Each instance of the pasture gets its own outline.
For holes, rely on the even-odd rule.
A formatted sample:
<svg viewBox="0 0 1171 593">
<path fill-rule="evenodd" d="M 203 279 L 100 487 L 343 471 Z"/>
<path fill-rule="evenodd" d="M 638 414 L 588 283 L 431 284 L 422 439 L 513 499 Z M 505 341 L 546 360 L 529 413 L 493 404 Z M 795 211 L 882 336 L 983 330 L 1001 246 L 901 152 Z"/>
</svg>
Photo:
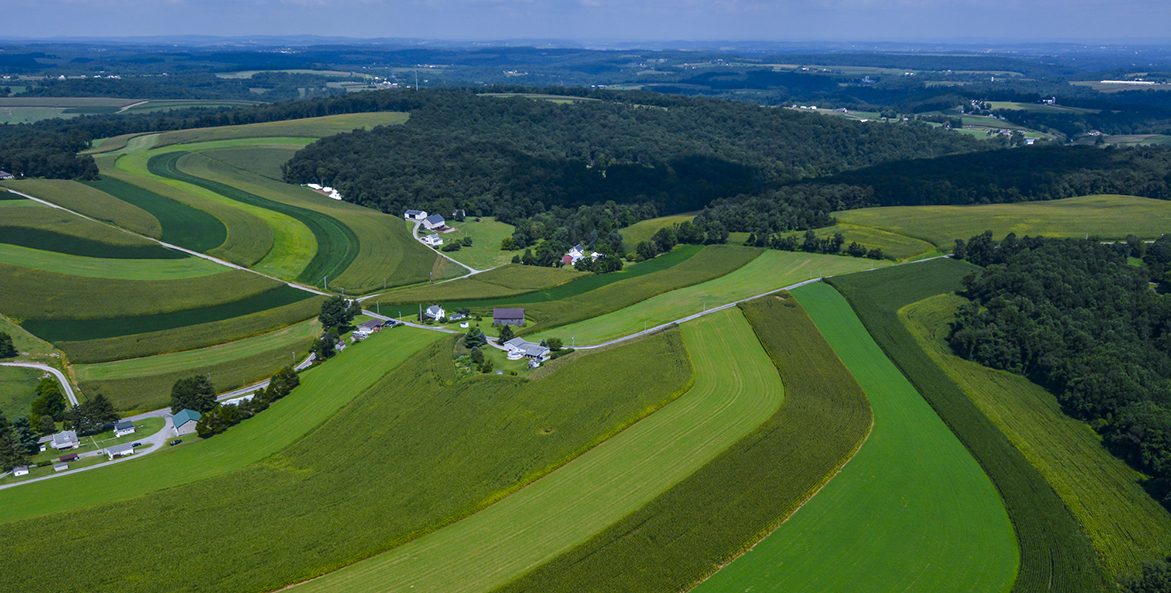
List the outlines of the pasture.
<svg viewBox="0 0 1171 593">
<path fill-rule="evenodd" d="M 826 255 L 764 250 L 759 256 L 741 267 L 707 281 L 678 288 L 616 310 L 567 325 L 534 332 L 543 338 L 559 337 L 569 344 L 581 337 L 583 345 L 600 343 L 673 321 L 711 308 L 779 289 L 812 278 L 849 273 L 889 265 L 889 262 Z M 616 297 L 600 300 L 604 303 L 616 303 L 623 302 Z M 582 299 L 590 297 L 593 293 L 587 293 Z M 544 312 L 539 306 L 534 310 Z"/>
<path fill-rule="evenodd" d="M 409 117 L 407 113 L 395 112 L 372 112 L 329 116 L 253 124 L 173 131 L 160 134 L 156 146 L 163 147 L 178 144 L 250 138 L 277 137 L 321 138 L 347 132 L 360 128 L 370 128 L 382 125 L 395 125 L 405 123 Z"/>
<path fill-rule="evenodd" d="M 923 240 L 901 234 L 886 231 L 876 228 L 840 222 L 832 226 L 814 230 L 818 238 L 832 237 L 835 233 L 841 233 L 846 241 L 846 247 L 851 242 L 856 242 L 869 249 L 880 248 L 886 256 L 901 261 L 925 255 L 935 251 L 935 246 Z M 805 233 L 802 230 L 783 234 L 796 237 L 801 241 Z"/>
<path fill-rule="evenodd" d="M 692 213 L 666 216 L 640 221 L 628 227 L 620 228 L 619 232 L 628 251 L 633 251 L 637 243 L 648 241 L 659 229 L 671 227 L 679 223 L 692 220 L 696 216 Z"/>
<path fill-rule="evenodd" d="M 1014 591 L 1060 590 L 1079 591 L 1106 591 L 1113 587 L 1099 561 L 1089 539 L 1061 499 L 1040 473 L 1006 437 L 927 355 L 898 318 L 897 311 L 905 305 L 959 289 L 961 278 L 976 268 L 969 264 L 948 259 L 938 259 L 869 273 L 832 278 L 829 282 L 843 294 L 876 341 L 979 462 L 998 490 L 1014 527 L 1021 560 Z"/>
<path fill-rule="evenodd" d="M 49 362 L 54 358 L 49 355 L 55 350 L 52 345 L 30 334 L 16 323 L 0 314 L 0 332 L 8 333 L 12 338 L 14 346 L 18 352 L 18 356 L 13 360 L 29 360 L 41 362 Z"/>
<path fill-rule="evenodd" d="M 373 554 L 485 506 L 591 448 L 594 444 L 679 395 L 691 376 L 681 339 L 675 334 L 587 357 L 552 370 L 534 382 L 494 376 L 480 376 L 454 383 L 450 339 L 434 344 L 387 376 L 314 432 L 277 454 L 239 471 L 87 511 L 43 517 L 37 524 L 54 526 L 35 535 L 17 523 L 0 527 L 5 538 L 33 536 L 14 548 L 31 552 L 13 562 L 52 562 L 34 550 L 51 540 L 67 548 L 84 544 L 70 533 L 84 533 L 91 545 L 128 551 L 117 565 L 95 560 L 67 571 L 36 571 L 38 580 L 69 581 L 84 589 L 99 589 L 116 582 L 122 591 L 173 589 L 200 578 L 232 591 L 263 591 L 318 574 Z M 144 537 L 178 521 L 191 529 L 183 546 L 157 546 L 144 553 L 140 537 L 127 537 L 127 529 Z M 2 588 L 21 587 L 27 577 L 6 569 Z M 600 389 L 597 380 L 604 368 L 617 371 L 606 379 L 608 389 Z M 225 549 L 232 549 L 232 562 L 219 561 Z M 305 522 L 306 512 L 326 520 Z M 175 568 L 157 571 L 160 561 Z"/>
<path fill-rule="evenodd" d="M 67 477 L 0 491 L 0 523 L 8 523 L 130 499 L 153 492 L 219 476 L 248 466 L 286 448 L 320 425 L 380 380 L 382 376 L 370 369 L 380 369 L 389 372 L 428 345 L 443 337 L 441 333 L 407 328 L 397 328 L 392 331 L 375 333 L 362 348 L 349 349 L 326 364 L 300 372 L 301 385 L 289 396 L 278 401 L 262 413 L 222 434 L 207 440 L 196 439 L 192 444 L 167 450 L 127 463 Z"/>
<path fill-rule="evenodd" d="M 149 410 L 168 406 L 172 385 L 179 379 L 198 374 L 209 375 L 220 391 L 227 391 L 268 378 L 282 367 L 294 365 L 305 357 L 311 344 L 321 333 L 321 325 L 315 320 L 309 320 L 257 336 L 204 348 L 141 358 L 96 364 L 78 364 L 72 366 L 79 388 L 88 393 L 99 391 L 105 394 L 118 410 Z"/>
<path fill-rule="evenodd" d="M 521 255 L 524 251 L 503 251 L 500 247 L 503 239 L 512 235 L 514 227 L 508 224 L 497 222 L 494 217 L 483 217 L 480 222 L 476 222 L 474 217 L 466 217 L 464 222 L 448 221 L 448 225 L 458 230 L 442 235 L 445 245 L 469 236 L 474 244 L 470 247 L 463 247 L 458 251 L 444 253 L 448 256 L 475 269 L 491 269 L 508 264 L 514 255 Z"/>
<path fill-rule="evenodd" d="M 950 251 L 956 239 L 968 239 L 987 230 L 993 230 L 995 239 L 1001 239 L 1011 232 L 1019 236 L 1081 237 L 1095 235 L 1105 239 L 1123 239 L 1130 233 L 1145 239 L 1154 239 L 1167 232 L 1166 220 L 1171 219 L 1171 201 L 1119 195 L 1094 195 L 1053 201 L 963 206 L 921 206 L 870 208 L 834 213 L 840 222 L 878 229 L 924 240 L 945 251 Z"/>
<path fill-rule="evenodd" d="M 354 592 L 427 590 L 454 593 L 493 590 L 584 542 L 642 507 L 720 455 L 775 414 L 785 397 L 779 375 L 739 310 L 731 309 L 680 328 L 694 368 L 694 386 L 682 397 L 529 486 L 456 523 L 397 548 L 296 587 L 296 591 L 350 591 Z M 631 346 L 625 346 L 571 360 L 576 366 L 600 354 L 621 353 Z M 608 379 L 623 376 L 606 370 Z"/>
<path fill-rule="evenodd" d="M 1008 591 L 1013 585 L 1018 559 L 1011 525 L 996 490 L 972 457 L 869 336 L 844 299 L 822 282 L 795 289 L 795 296 L 865 392 L 873 410 L 874 425 L 868 440 L 836 477 L 782 525 L 752 549 L 693 590 L 700 593 L 711 591 L 966 591 L 981 592 Z"/>
<path fill-rule="evenodd" d="M 1139 570 L 1144 560 L 1171 555 L 1171 515 L 1144 491 L 1140 484 L 1143 476 L 1107 451 L 1096 434 L 1083 423 L 1063 413 L 1054 396 L 1022 376 L 989 368 L 954 355 L 945 341 L 957 308 L 969 301 L 956 295 L 940 295 L 907 305 L 899 310 L 899 318 L 929 356 L 1007 437 L 1041 473 L 1069 508 L 1090 538 L 1098 555 L 1115 577 Z"/>
<path fill-rule="evenodd" d="M 17 191 L 23 192 L 94 219 L 113 224 L 142 235 L 159 239 L 162 235 L 161 223 L 151 214 L 143 209 L 77 181 L 31 179 L 29 180 L 8 180 L 0 183 Z"/>
<path fill-rule="evenodd" d="M 759 427 L 703 467 L 638 510 L 596 536 L 498 591 L 592 591 L 602 589 L 629 591 L 684 591 L 753 545 L 816 493 L 861 446 L 873 423 L 867 396 L 794 299 L 786 294 L 782 297 L 765 297 L 740 306 L 784 381 L 785 398 L 780 410 Z"/>
<path fill-rule="evenodd" d="M 195 278 L 221 273 L 226 269 L 222 266 L 200 258 L 190 257 L 179 259 L 128 259 L 87 257 L 59 253 L 0 243 L 0 262 L 28 268 L 83 277 L 134 280 L 162 280 Z M 52 234 L 46 233 L 47 238 L 53 238 Z"/>
<path fill-rule="evenodd" d="M 0 412 L 10 421 L 14 420 L 19 417 L 28 415 L 31 403 L 37 398 L 36 389 L 44 372 L 40 370 L 27 368 L 0 366 Z M 8 471 L 12 468 L 4 468 L 0 471 Z"/>
</svg>

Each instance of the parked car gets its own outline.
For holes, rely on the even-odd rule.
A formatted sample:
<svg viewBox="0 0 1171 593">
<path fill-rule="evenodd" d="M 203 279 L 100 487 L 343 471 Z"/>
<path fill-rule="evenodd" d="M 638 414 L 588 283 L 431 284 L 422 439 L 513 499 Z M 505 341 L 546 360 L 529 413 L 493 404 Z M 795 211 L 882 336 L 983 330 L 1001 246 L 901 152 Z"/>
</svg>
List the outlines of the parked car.
<svg viewBox="0 0 1171 593">
<path fill-rule="evenodd" d="M 136 442 L 131 445 L 136 448 L 142 446 L 142 443 L 138 442 Z"/>
<path fill-rule="evenodd" d="M 168 444 L 171 446 L 173 446 L 181 443 L 183 441 L 180 439 L 175 439 L 177 440 L 170 441 Z"/>
</svg>

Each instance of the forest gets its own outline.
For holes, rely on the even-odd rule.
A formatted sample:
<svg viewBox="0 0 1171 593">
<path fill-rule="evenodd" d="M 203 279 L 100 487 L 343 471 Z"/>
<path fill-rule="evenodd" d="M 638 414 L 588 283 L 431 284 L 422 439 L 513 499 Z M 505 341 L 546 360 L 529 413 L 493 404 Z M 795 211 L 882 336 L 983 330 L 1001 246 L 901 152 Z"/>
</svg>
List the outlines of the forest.
<svg viewBox="0 0 1171 593">
<path fill-rule="evenodd" d="M 1006 237 L 1002 242 L 993 241 L 991 231 L 956 244 L 956 256 L 984 267 L 982 271 L 964 278 L 964 296 L 972 301 L 959 309 L 948 340 L 958 355 L 991 367 L 1024 375 L 1053 392 L 1067 412 L 1096 428 L 1112 451 L 1152 478 L 1145 486 L 1153 496 L 1171 509 L 1171 299 L 1151 289 L 1151 269 L 1129 265 L 1127 257 L 1140 255 L 1142 242 L 1103 244 L 1092 238 L 1084 240 Z M 1158 244 L 1157 258 L 1171 252 L 1171 238 L 1163 237 Z"/>
</svg>

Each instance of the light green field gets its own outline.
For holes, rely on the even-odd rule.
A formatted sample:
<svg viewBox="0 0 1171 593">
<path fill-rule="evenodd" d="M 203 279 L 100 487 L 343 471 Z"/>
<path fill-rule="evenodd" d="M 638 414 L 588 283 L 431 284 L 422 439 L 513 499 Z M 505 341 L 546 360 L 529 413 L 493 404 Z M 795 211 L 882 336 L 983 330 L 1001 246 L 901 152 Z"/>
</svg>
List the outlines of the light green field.
<svg viewBox="0 0 1171 593">
<path fill-rule="evenodd" d="M 1143 476 L 1106 450 L 1095 433 L 1085 424 L 1063 413 L 1054 396 L 1022 376 L 989 368 L 953 355 L 945 340 L 957 307 L 970 301 L 948 293 L 903 307 L 899 312 L 900 319 L 931 358 L 980 408 L 1042 474 L 1070 509 L 1089 536 L 1099 556 L 1115 576 L 1139 570 L 1144 560 L 1171 555 L 1171 515 L 1139 486 Z"/>
<path fill-rule="evenodd" d="M 123 106 L 119 112 L 128 113 L 145 113 L 197 107 L 249 107 L 263 103 L 259 101 L 229 100 L 215 99 L 211 100 L 165 99 L 154 99 Z"/>
<path fill-rule="evenodd" d="M 376 300 L 390 304 L 436 302 L 462 302 L 519 295 L 545 290 L 589 275 L 566 267 L 554 268 L 509 264 L 486 272 L 442 283 L 408 287 L 387 292 Z M 372 302 L 365 307 L 371 308 Z"/>
<path fill-rule="evenodd" d="M 1041 202 L 963 206 L 919 206 L 870 208 L 834 213 L 840 222 L 879 229 L 924 240 L 948 252 L 954 245 L 955 239 L 968 239 L 987 230 L 992 230 L 997 240 L 1012 232 L 1019 236 L 1081 237 L 1095 235 L 1105 239 L 1123 239 L 1130 233 L 1145 239 L 1154 239 L 1168 231 L 1166 221 L 1171 219 L 1171 201 L 1116 195 L 1095 195 Z"/>
<path fill-rule="evenodd" d="M 0 200 L 0 206 L 8 208 L 0 225 L 42 229 L 57 233 L 89 239 L 102 243 L 121 246 L 148 246 L 156 243 L 133 234 L 124 232 L 113 225 L 92 221 L 57 208 L 53 208 L 30 200 Z"/>
<path fill-rule="evenodd" d="M 0 314 L 0 332 L 8 333 L 13 340 L 13 344 L 19 355 L 11 360 L 25 361 L 50 362 L 54 348 L 51 344 L 36 337 L 11 320 Z"/>
<path fill-rule="evenodd" d="M 206 150 L 201 153 L 207 157 L 237 168 L 278 181 L 282 179 L 281 166 L 294 156 L 303 145 L 277 144 L 237 148 L 227 148 L 216 150 Z"/>
<path fill-rule="evenodd" d="M 874 417 L 873 432 L 857 454 L 813 499 L 758 545 L 693 590 L 697 593 L 720 591 L 897 591 L 984 592 L 1007 591 L 1013 586 L 1019 561 L 1013 529 L 996 489 L 973 458 L 870 337 L 845 300 L 825 283 L 815 283 L 793 291 L 832 347 L 854 375 L 871 401 Z"/>
<path fill-rule="evenodd" d="M 599 343 L 673 321 L 721 305 L 758 295 L 816 277 L 837 275 L 889 265 L 888 262 L 837 256 L 767 250 L 758 257 L 742 267 L 724 276 L 699 284 L 665 293 L 616 311 L 584 321 L 540 332 L 539 338 L 560 337 L 568 345 L 579 337 L 584 345 Z"/>
<path fill-rule="evenodd" d="M 56 253 L 0 243 L 0 262 L 24 267 L 85 277 L 136 280 L 159 280 L 193 278 L 219 273 L 227 270 L 224 266 L 196 257 L 189 257 L 181 259 L 127 259 L 95 258 Z"/>
<path fill-rule="evenodd" d="M 1171 136 L 1158 134 L 1140 134 L 1138 135 L 1114 135 L 1106 136 L 1104 141 L 1107 144 L 1126 146 L 1141 146 L 1164 145 L 1171 144 Z"/>
<path fill-rule="evenodd" d="M 880 248 L 886 256 L 895 258 L 900 261 L 930 253 L 935 250 L 935 246 L 925 241 L 908 236 L 885 231 L 879 229 L 840 222 L 835 225 L 815 230 L 815 234 L 820 238 L 832 237 L 836 233 L 842 233 L 848 247 L 850 242 L 856 242 L 870 249 Z M 800 240 L 804 234 L 803 230 L 784 234 L 796 236 Z"/>
<path fill-rule="evenodd" d="M 405 123 L 409 114 L 398 112 L 375 112 L 338 115 L 254 124 L 185 130 L 167 132 L 160 135 L 156 146 L 161 147 L 178 144 L 246 138 L 275 137 L 300 137 L 321 138 L 351 131 L 358 128 L 370 128 L 381 125 L 393 125 Z"/>
<path fill-rule="evenodd" d="M 619 232 L 623 238 L 623 242 L 628 251 L 633 251 L 638 243 L 648 241 L 659 229 L 694 219 L 695 214 L 678 214 L 640 221 L 628 227 L 620 228 Z"/>
<path fill-rule="evenodd" d="M 0 412 L 10 421 L 29 414 L 31 404 L 36 398 L 36 389 L 44 372 L 40 370 L 27 368 L 0 366 Z M 4 468 L 0 471 L 7 471 L 12 468 Z"/>
<path fill-rule="evenodd" d="M 515 226 L 498 222 L 492 217 L 483 217 L 480 222 L 475 222 L 475 217 L 467 217 L 464 222 L 448 221 L 447 225 L 458 230 L 454 232 L 442 234 L 445 244 L 469 237 L 473 240 L 472 247 L 463 247 L 458 251 L 444 253 L 450 257 L 473 268 L 483 270 L 497 267 L 510 263 L 513 256 L 522 253 L 521 251 L 504 251 L 500 249 L 501 241 L 512 234 Z"/>
<path fill-rule="evenodd" d="M 221 475 L 266 458 L 288 446 L 332 416 L 382 377 L 375 369 L 390 371 L 425 346 L 445 336 L 438 332 L 405 328 L 375 333 L 360 349 L 348 350 L 325 365 L 301 373 L 301 385 L 289 396 L 276 402 L 266 411 L 220 435 L 205 441 L 197 439 L 191 445 L 165 450 L 136 461 L 7 490 L 0 491 L 0 523 L 4 523 L 126 499 L 152 492 Z"/>
<path fill-rule="evenodd" d="M 1090 109 L 1071 107 L 1058 105 L 1054 105 L 1000 101 L 990 101 L 986 103 L 991 110 L 1003 109 L 1010 110 L 1019 110 L 1044 113 L 1100 113 L 1099 109 Z"/>
<path fill-rule="evenodd" d="M 121 107 L 138 102 L 138 99 L 133 99 L 98 97 L 2 97 L 0 101 L 0 109 L 10 107 L 43 107 L 66 108 L 104 107 Z"/>
<path fill-rule="evenodd" d="M 71 180 L 54 180 L 30 179 L 28 180 L 11 180 L 0 182 L 4 186 L 36 197 L 95 219 L 115 224 L 134 232 L 157 239 L 161 237 L 162 232 L 160 223 L 154 216 L 139 208 L 93 188 Z"/>
<path fill-rule="evenodd" d="M 299 591 L 441 591 L 449 593 L 491 590 L 580 543 L 635 510 L 695 471 L 774 414 L 783 400 L 783 387 L 773 365 L 738 308 L 733 308 L 681 326 L 683 337 L 694 366 L 695 382 L 691 390 L 667 406 L 529 486 L 468 518 L 400 547 L 294 588 Z"/>
</svg>

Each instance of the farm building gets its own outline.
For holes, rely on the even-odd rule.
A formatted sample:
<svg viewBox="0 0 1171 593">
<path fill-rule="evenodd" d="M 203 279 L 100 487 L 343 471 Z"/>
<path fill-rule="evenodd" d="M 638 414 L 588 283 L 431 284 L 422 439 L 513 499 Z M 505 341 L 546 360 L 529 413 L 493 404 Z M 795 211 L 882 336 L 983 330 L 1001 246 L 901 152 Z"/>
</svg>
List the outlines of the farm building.
<svg viewBox="0 0 1171 593">
<path fill-rule="evenodd" d="M 114 446 L 107 449 L 106 452 L 110 460 L 135 454 L 134 453 L 134 445 L 128 443 Z"/>
<path fill-rule="evenodd" d="M 67 463 L 58 463 L 53 466 L 55 472 L 59 472 L 63 471 L 68 470 L 69 467 Z"/>
<path fill-rule="evenodd" d="M 443 239 L 437 235 L 427 235 L 422 238 L 422 242 L 430 246 L 435 247 L 443 245 Z"/>
<path fill-rule="evenodd" d="M 445 226 L 445 220 L 440 214 L 434 214 L 426 217 L 423 221 L 423 225 L 426 230 L 432 230 L 443 229 Z"/>
<path fill-rule="evenodd" d="M 60 457 L 58 461 L 64 463 L 72 462 L 78 459 L 79 455 L 75 453 L 70 453 L 72 454 L 67 454 Z"/>
<path fill-rule="evenodd" d="M 573 265 L 575 261 L 572 256 L 567 254 L 563 256 L 561 261 L 565 265 Z"/>
<path fill-rule="evenodd" d="M 5 171 L 0 171 L 0 180 L 14 179 L 14 175 Z"/>
<path fill-rule="evenodd" d="M 14 467 L 12 471 L 13 475 L 17 477 L 27 475 L 29 474 L 29 470 L 28 466 L 18 466 Z"/>
<path fill-rule="evenodd" d="M 124 420 L 114 424 L 114 433 L 115 437 L 119 437 L 135 433 L 135 427 L 131 421 Z"/>
<path fill-rule="evenodd" d="M 517 337 L 504 343 L 505 346 L 511 358 L 515 356 L 523 357 L 538 361 L 544 360 L 549 356 L 550 350 L 548 347 L 538 344 L 526 341 L 522 338 Z"/>
<path fill-rule="evenodd" d="M 65 431 L 53 435 L 52 446 L 58 450 L 65 450 L 75 448 L 79 446 L 79 441 L 75 431 Z"/>
<path fill-rule="evenodd" d="M 173 431 L 176 436 L 180 436 L 194 433 L 198 422 L 201 417 L 200 412 L 184 409 L 173 416 Z"/>
<path fill-rule="evenodd" d="M 507 309 L 493 309 L 493 326 L 510 325 L 524 326 L 524 308 L 509 308 Z"/>
<path fill-rule="evenodd" d="M 442 318 L 446 318 L 446 312 L 440 305 L 431 305 L 424 311 L 423 315 L 426 317 L 436 321 Z"/>
<path fill-rule="evenodd" d="M 428 215 L 426 211 L 416 210 L 407 210 L 404 215 L 405 220 L 413 220 L 417 221 L 426 219 Z"/>
</svg>

